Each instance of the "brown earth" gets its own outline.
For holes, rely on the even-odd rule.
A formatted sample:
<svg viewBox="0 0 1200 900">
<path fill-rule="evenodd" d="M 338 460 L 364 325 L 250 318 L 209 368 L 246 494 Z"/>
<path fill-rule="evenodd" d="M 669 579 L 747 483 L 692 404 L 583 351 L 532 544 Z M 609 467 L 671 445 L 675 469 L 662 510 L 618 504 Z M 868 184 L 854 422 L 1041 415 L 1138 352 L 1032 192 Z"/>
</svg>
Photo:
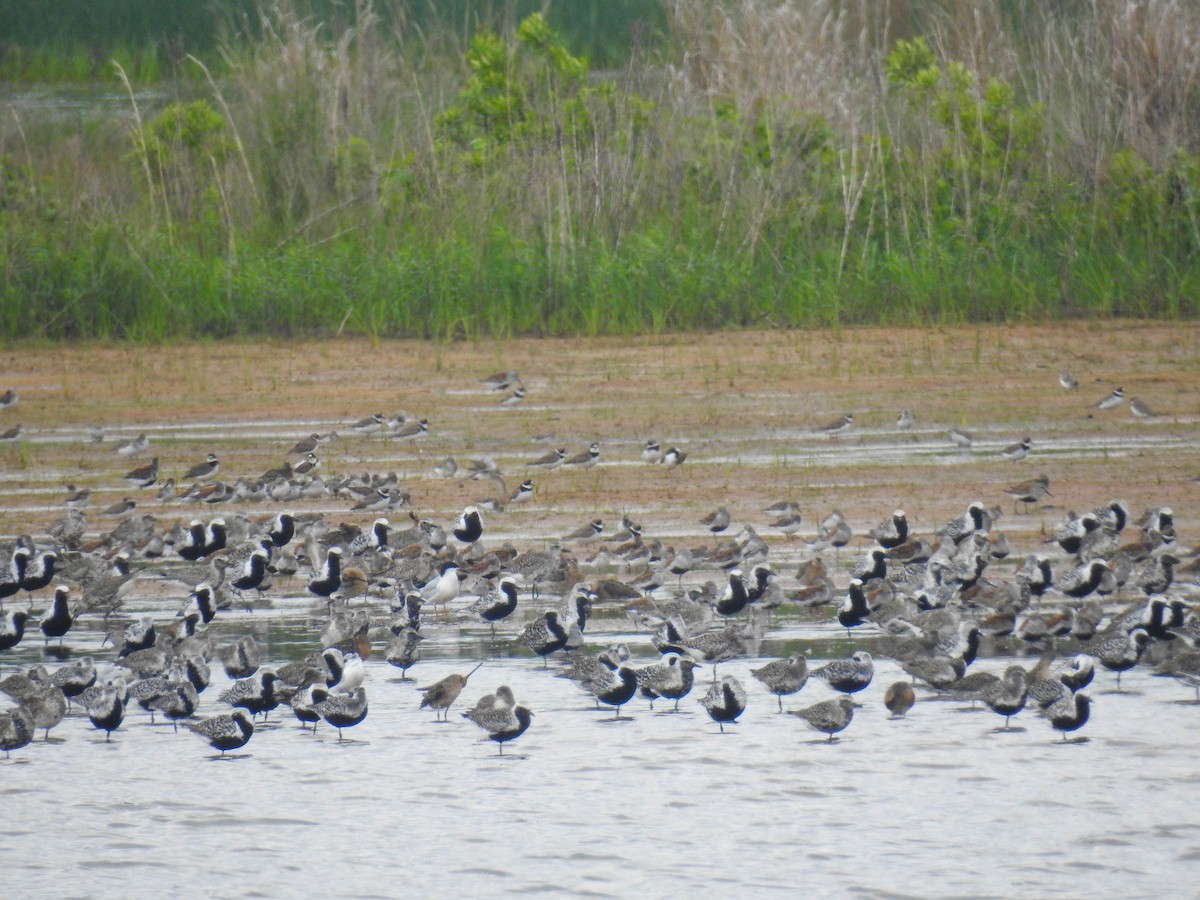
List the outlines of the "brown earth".
<svg viewBox="0 0 1200 900">
<path fill-rule="evenodd" d="M 89 518 L 101 527 L 98 508 L 128 494 L 165 519 L 197 516 L 196 509 L 157 503 L 153 490 L 132 490 L 118 476 L 157 453 L 165 475 L 177 476 L 211 450 L 222 458 L 222 478 L 252 477 L 281 462 L 290 444 L 314 430 L 341 429 L 344 437 L 323 451 L 325 474 L 398 471 L 419 512 L 445 518 L 493 490 L 488 483 L 434 478 L 431 466 L 442 458 L 494 457 L 512 489 L 526 474 L 523 464 L 556 444 L 575 452 L 598 440 L 604 462 L 592 470 L 534 475 L 537 498 L 504 519 L 514 532 L 532 537 L 558 534 L 593 516 L 614 517 L 626 512 L 675 534 L 698 532 L 697 518 L 720 503 L 766 533 L 764 506 L 783 497 L 799 501 L 809 524 L 839 506 L 857 530 L 873 525 L 899 504 L 922 529 L 940 524 L 977 497 L 1008 509 L 1005 525 L 1033 531 L 1048 528 L 1067 508 L 1088 509 L 1119 495 L 1135 510 L 1166 503 L 1175 509 L 1183 541 L 1194 531 L 1200 474 L 1200 343 L 1195 325 L 1120 322 L 1021 327 L 747 332 L 626 338 L 484 341 L 445 345 L 408 341 L 230 342 L 164 346 L 23 347 L 4 351 L 4 388 L 17 389 L 21 402 L 0 414 L 0 431 L 21 422 L 26 436 L 0 446 L 0 531 L 8 535 L 41 529 L 56 516 L 68 482 L 94 489 Z M 431 420 L 430 435 L 417 444 L 350 436 L 344 426 L 370 413 L 400 410 Z M 1027 517 L 1014 517 L 1001 487 L 1042 472 L 1052 479 L 1053 504 Z M 520 372 L 529 393 L 523 404 L 502 409 L 478 379 L 508 368 Z M 1127 406 L 1099 412 L 1092 405 L 1119 384 L 1162 414 L 1151 420 L 1135 419 Z M 673 470 L 640 462 L 640 448 L 649 437 L 687 450 L 688 462 Z M 153 448 L 140 459 L 124 460 L 110 452 L 115 440 L 152 427 Z M 850 411 L 856 427 L 837 439 L 814 432 L 817 426 Z M 968 428 L 978 439 L 971 453 L 957 452 L 944 437 L 949 426 Z M 1004 460 L 998 447 L 1031 435 L 1034 449 L 1023 463 Z M 893 427 L 900 408 L 911 408 L 919 423 L 911 435 Z M 106 441 L 89 445 L 81 429 L 94 423 L 105 428 Z M 1075 374 L 1081 388 L 1068 392 L 1057 384 L 1060 369 Z M 251 435 L 219 423 L 262 426 Z M 548 444 L 530 442 L 544 432 L 555 435 Z"/>
</svg>

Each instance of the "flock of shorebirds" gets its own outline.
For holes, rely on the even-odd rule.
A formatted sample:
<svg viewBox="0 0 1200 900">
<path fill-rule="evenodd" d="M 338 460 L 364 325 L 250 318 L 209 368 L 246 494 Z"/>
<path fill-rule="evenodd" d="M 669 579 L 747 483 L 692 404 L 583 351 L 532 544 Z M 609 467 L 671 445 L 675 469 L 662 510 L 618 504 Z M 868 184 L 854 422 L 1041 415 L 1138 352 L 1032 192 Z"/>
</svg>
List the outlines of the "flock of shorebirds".
<svg viewBox="0 0 1200 900">
<path fill-rule="evenodd" d="M 455 522 L 440 525 L 406 510 L 410 496 L 393 474 L 322 479 L 319 454 L 338 434 L 310 434 L 292 446 L 283 464 L 258 477 L 219 482 L 220 462 L 215 453 L 169 480 L 156 457 L 121 476 L 164 504 L 276 503 L 290 508 L 256 519 L 240 514 L 162 521 L 132 497 L 101 511 L 112 527 L 97 530 L 87 516 L 89 491 L 69 485 L 62 515 L 41 535 L 23 535 L 4 547 L 0 573 L 0 654 L 41 637 L 47 661 L 0 677 L 0 690 L 12 703 L 0 712 L 0 747 L 6 755 L 59 725 L 76 705 L 109 741 L 133 704 L 199 735 L 223 756 L 249 742 L 257 719 L 284 705 L 306 727 L 323 721 L 343 732 L 368 716 L 364 661 L 382 641 L 385 659 L 404 674 L 420 661 L 422 640 L 452 618 L 488 626 L 501 651 L 566 658 L 557 674 L 575 681 L 617 716 L 635 698 L 674 704 L 692 693 L 698 667 L 712 664 L 713 681 L 696 699 L 722 732 L 746 711 L 748 691 L 736 676 L 717 672 L 721 662 L 751 656 L 779 610 L 835 620 L 851 639 L 862 633 L 911 677 L 887 686 L 882 700 L 893 716 L 904 717 L 921 691 L 983 705 L 1006 718 L 1035 707 L 1064 737 L 1086 725 L 1091 705 L 1086 688 L 1100 666 L 1116 676 L 1154 657 L 1157 673 L 1180 678 L 1200 694 L 1200 617 L 1184 600 L 1199 584 L 1200 557 L 1178 545 L 1171 508 L 1162 505 L 1135 515 L 1119 499 L 1061 519 L 1051 537 L 1014 565 L 1000 507 L 977 500 L 936 530 L 920 534 L 900 508 L 858 533 L 837 510 L 820 520 L 794 572 L 772 565 L 770 543 L 721 505 L 696 523 L 713 536 L 703 546 L 671 548 L 627 516 L 611 534 L 598 518 L 548 544 L 522 549 L 488 540 L 484 517 L 530 500 L 537 473 L 599 465 L 600 443 L 570 455 L 563 446 L 527 462 L 523 483 L 509 494 L 494 460 L 439 461 L 437 476 L 494 480 L 498 495 L 465 508 Z M 782 705 L 814 678 L 841 696 L 788 711 L 831 740 L 849 726 L 875 671 L 871 652 L 860 649 L 811 670 L 801 651 L 751 669 L 753 679 Z M 287 594 L 289 582 L 314 602 L 325 623 L 309 654 L 296 661 L 264 665 L 262 645 L 221 613 L 233 606 L 252 608 Z M 534 714 L 504 685 L 461 714 L 502 747 L 529 729 Z M 606 609 L 621 611 L 656 651 L 654 659 L 634 662 L 624 641 L 592 654 L 585 643 L 589 621 Z M 999 675 L 972 669 L 982 641 L 1005 641 L 1044 650 L 1030 670 L 1014 663 Z M 342 429 L 354 435 L 417 439 L 428 433 L 429 421 L 376 413 Z M 476 668 L 420 687 L 420 705 L 445 721 Z M 182 609 L 170 622 L 123 615 L 138 592 L 181 597 Z M 782 501 L 762 511 L 765 526 L 793 546 L 804 521 L 797 503 Z M 78 621 L 90 619 L 113 648 L 76 659 L 62 644 Z M 371 522 L 335 525 L 324 515 L 298 511 L 304 499 L 340 498 Z M 1052 495 L 1047 475 L 1004 486 L 1017 514 Z M 196 718 L 216 657 L 233 683 L 216 699 L 230 711 Z M 516 372 L 502 372 L 481 381 L 511 407 L 527 393 Z M 671 468 L 684 464 L 688 452 L 651 440 L 640 451 L 644 463 Z M 866 540 L 861 557 L 835 570 L 823 554 Z M 111 448 L 121 461 L 149 453 L 150 440 L 142 435 Z M 849 431 L 854 417 L 846 415 L 817 430 L 833 436 Z M 513 625 L 519 604 L 540 610 L 522 629 Z M 1106 411 L 1125 401 L 1119 387 L 1095 406 Z M 1014 460 L 1030 453 L 1027 437 L 1003 452 Z M 895 422 L 901 432 L 916 425 L 907 409 Z M 969 447 L 971 435 L 952 429 L 950 440 Z M 404 510 L 403 529 L 380 513 Z M 18 402 L 13 391 L 0 396 L 0 409 Z M 1135 397 L 1133 415 L 1155 415 Z M 1062 387 L 1078 387 L 1064 372 Z"/>
</svg>

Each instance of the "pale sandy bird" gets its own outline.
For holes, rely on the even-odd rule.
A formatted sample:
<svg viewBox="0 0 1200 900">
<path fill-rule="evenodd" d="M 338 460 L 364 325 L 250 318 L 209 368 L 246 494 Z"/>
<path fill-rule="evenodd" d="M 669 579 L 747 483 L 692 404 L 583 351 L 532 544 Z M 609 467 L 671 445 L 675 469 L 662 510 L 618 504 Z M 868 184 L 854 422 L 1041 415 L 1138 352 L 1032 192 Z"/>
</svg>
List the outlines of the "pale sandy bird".
<svg viewBox="0 0 1200 900">
<path fill-rule="evenodd" d="M 1079 385 L 1078 380 L 1068 372 L 1059 372 L 1058 377 L 1059 383 L 1062 388 L 1069 391 L 1078 389 Z"/>
<path fill-rule="evenodd" d="M 1030 505 L 1039 501 L 1045 496 L 1053 496 L 1049 490 L 1049 477 L 1043 473 L 1035 478 L 1019 482 L 1004 488 L 1004 493 L 1014 498 L 1014 512 L 1018 503 L 1025 504 L 1026 513 Z"/>
<path fill-rule="evenodd" d="M 964 450 L 970 450 L 974 439 L 972 434 L 960 428 L 952 428 L 947 431 L 947 435 L 951 442 L 957 447 Z"/>
<path fill-rule="evenodd" d="M 1130 400 L 1130 411 L 1136 418 L 1145 419 L 1157 417 L 1159 414 L 1152 410 L 1147 403 L 1140 398 L 1135 397 Z"/>
<path fill-rule="evenodd" d="M 838 418 L 825 423 L 818 430 L 831 437 L 841 434 L 849 430 L 853 425 L 854 419 L 852 414 L 846 414 Z"/>
<path fill-rule="evenodd" d="M 911 430 L 915 426 L 916 422 L 914 414 L 908 409 L 903 409 L 898 415 L 896 422 L 896 426 L 898 430 L 905 431 Z"/>
</svg>

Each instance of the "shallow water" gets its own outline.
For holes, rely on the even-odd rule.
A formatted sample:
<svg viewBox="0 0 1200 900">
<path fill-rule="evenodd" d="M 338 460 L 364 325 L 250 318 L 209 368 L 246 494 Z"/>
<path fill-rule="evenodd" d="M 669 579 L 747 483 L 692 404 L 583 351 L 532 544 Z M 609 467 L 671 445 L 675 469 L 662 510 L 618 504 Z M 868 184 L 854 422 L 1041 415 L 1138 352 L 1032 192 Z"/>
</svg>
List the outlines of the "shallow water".
<svg viewBox="0 0 1200 900">
<path fill-rule="evenodd" d="M 109 744 L 76 715 L 1 767 L 6 892 L 13 895 L 97 896 L 137 895 L 148 880 L 214 896 L 303 895 L 314 879 L 356 896 L 394 896 L 399 893 L 486 895 L 535 891 L 604 896 L 712 896 L 726 891 L 911 896 L 1113 896 L 1177 892 L 1200 855 L 1194 731 L 1198 710 L 1176 683 L 1131 672 L 1118 695 L 1109 672 L 1098 675 L 1097 702 L 1081 743 L 1062 743 L 1043 720 L 1026 710 L 1005 733 L 1001 716 L 922 696 L 905 720 L 887 719 L 881 692 L 901 673 L 883 660 L 849 729 L 833 744 L 792 716 L 776 714 L 776 700 L 748 676 L 755 659 L 724 664 L 751 692 L 741 721 L 722 735 L 691 696 L 673 714 L 633 702 L 616 722 L 576 687 L 523 658 L 491 661 L 472 677 L 455 710 L 505 682 L 536 713 L 532 727 L 503 756 L 453 709 L 448 724 L 436 724 L 414 687 L 466 667 L 453 659 L 418 663 L 415 682 L 400 682 L 386 662 L 368 662 L 370 713 L 340 744 L 325 724 L 313 735 L 276 713 L 233 758 L 217 759 L 201 741 L 132 710 Z M 810 683 L 785 709 L 833 696 L 824 685 Z M 976 663 L 999 672 L 1007 659 Z"/>
<path fill-rule="evenodd" d="M 384 661 L 383 598 L 373 600 L 375 655 L 366 663 L 370 713 L 341 743 L 328 725 L 306 734 L 285 709 L 272 714 L 243 749 L 222 760 L 195 735 L 155 724 L 135 705 L 109 743 L 79 714 L 0 763 L 0 880 L 5 896 L 108 897 L 162 894 L 225 896 L 486 896 L 520 893 L 652 897 L 796 894 L 916 897 L 1119 897 L 1189 893 L 1200 851 L 1195 691 L 1182 683 L 1149 675 L 1152 658 L 1121 678 L 1098 670 L 1091 721 L 1068 743 L 1028 709 L 1004 732 L 1002 717 L 921 691 L 906 720 L 888 720 L 882 693 L 903 674 L 867 625 L 851 644 L 827 608 L 778 614 L 747 657 L 720 665 L 749 691 L 748 710 L 722 735 L 699 704 L 711 667 L 676 714 L 635 699 L 618 720 L 510 640 L 544 606 L 523 593 L 518 622 L 503 624 L 497 641 L 458 604 L 449 625 L 428 617 L 422 656 L 406 682 Z M 592 471 L 533 474 L 539 492 L 529 506 L 486 516 L 485 541 L 536 547 L 594 517 L 634 516 L 667 545 L 713 544 L 698 518 L 721 502 L 770 542 L 772 566 L 790 580 L 822 515 L 842 507 L 859 538 L 840 555 L 825 554 L 840 588 L 866 544 L 860 535 L 900 503 L 925 535 L 977 497 L 1002 505 L 1014 555 L 992 566 L 1003 575 L 1042 542 L 1066 508 L 1088 509 L 1113 497 L 1175 506 L 1181 546 L 1193 541 L 1200 487 L 1191 481 L 1200 439 L 1190 387 L 1195 358 L 1140 368 L 1140 391 L 1175 407 L 1152 423 L 1085 419 L 1083 402 L 1063 399 L 1053 379 L 1055 357 L 1013 362 L 1000 377 L 1019 380 L 1035 364 L 1047 370 L 1039 415 L 973 410 L 959 371 L 921 398 L 942 407 L 916 409 L 923 427 L 902 435 L 887 427 L 901 406 L 915 406 L 909 383 L 881 389 L 868 374 L 808 389 L 802 415 L 790 390 L 744 366 L 751 390 L 694 394 L 712 368 L 708 359 L 660 381 L 642 409 L 635 380 L 608 379 L 604 360 L 542 357 L 540 344 L 530 353 L 558 374 L 536 385 L 539 401 L 501 412 L 475 386 L 482 369 L 508 368 L 470 346 L 435 368 L 405 347 L 383 362 L 428 393 L 402 402 L 435 422 L 428 440 L 410 444 L 345 436 L 322 452 L 327 472 L 398 471 L 420 514 L 448 524 L 463 504 L 493 491 L 487 484 L 434 478 L 430 468 L 443 457 L 493 456 L 514 484 L 546 446 L 529 438 L 553 428 L 572 452 L 599 436 L 605 457 Z M 129 461 L 111 456 L 111 443 L 147 431 L 173 475 L 215 448 L 230 478 L 262 472 L 301 435 L 336 428 L 397 398 L 360 399 L 365 379 L 355 370 L 334 385 L 354 402 L 349 413 L 279 391 L 280 408 L 262 416 L 230 399 L 222 416 L 148 411 L 132 399 L 111 413 L 103 448 L 89 445 L 77 406 L 88 376 L 69 376 L 61 396 L 22 384 L 22 405 L 3 415 L 28 427 L 24 443 L 0 450 L 0 532 L 12 536 L 54 519 L 67 481 L 92 487 L 91 532 L 113 527 L 96 509 L 130 493 L 162 522 L 277 511 L 273 503 L 224 508 L 160 503 L 118 477 L 153 454 Z M 787 714 L 749 673 L 767 659 L 803 648 L 813 668 L 858 646 L 876 654 L 876 674 L 850 727 L 833 743 Z M 221 611 L 213 627 L 219 643 L 252 629 L 267 646 L 268 663 L 298 658 L 315 646 L 326 611 L 305 594 L 302 578 L 272 589 L 270 609 Z M 535 714 L 531 728 L 503 752 L 458 714 L 503 683 Z M 591 649 L 626 640 L 639 664 L 654 659 L 646 631 L 611 605 L 599 609 L 586 634 Z M 122 618 L 150 615 L 162 626 L 175 620 L 183 590 L 144 579 L 126 600 Z M 419 705 L 417 686 L 469 668 L 485 658 L 443 725 Z M 1054 479 L 1054 501 L 1017 516 L 1000 488 L 1044 470 Z M 771 533 L 762 507 L 785 496 L 801 500 L 806 524 L 796 540 Z M 643 465 L 639 447 L 650 436 L 686 447 L 690 460 L 677 471 Z M 973 668 L 999 672 L 1015 660 L 1029 667 L 1039 651 L 990 641 Z M 73 655 L 114 656 L 95 617 L 67 636 Z M 44 659 L 40 639 L 30 638 L 0 658 L 0 676 Z M 364 525 L 376 517 L 331 500 L 290 507 Z M 834 441 L 810 426 L 853 407 L 857 430 Z M 1036 450 L 1025 464 L 999 463 L 997 449 L 1032 431 Z M 978 439 L 969 454 L 950 447 L 943 428 L 967 423 Z M 226 712 L 216 696 L 228 683 L 217 662 L 200 713 Z M 835 695 L 812 679 L 784 708 L 797 709 Z M 710 569 L 687 576 L 685 586 L 722 576 Z M 145 365 L 170 386 L 169 362 Z M 823 367 L 816 357 L 796 371 L 805 379 Z M 209 382 L 189 373 L 184 387 Z"/>
</svg>

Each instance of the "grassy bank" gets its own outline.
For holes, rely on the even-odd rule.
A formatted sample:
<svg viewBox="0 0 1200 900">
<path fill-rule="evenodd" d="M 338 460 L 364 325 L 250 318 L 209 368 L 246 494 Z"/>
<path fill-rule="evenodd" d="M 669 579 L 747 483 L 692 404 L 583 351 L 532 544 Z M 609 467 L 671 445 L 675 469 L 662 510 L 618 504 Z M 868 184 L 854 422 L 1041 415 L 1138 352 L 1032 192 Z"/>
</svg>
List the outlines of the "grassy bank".
<svg viewBox="0 0 1200 900">
<path fill-rule="evenodd" d="M 225 43 L 220 73 L 198 60 L 168 102 L 136 101 L 119 122 L 9 116 L 0 142 L 0 335 L 9 340 L 108 337 L 142 339 L 253 333 L 434 336 L 610 333 L 762 326 L 1036 320 L 1071 317 L 1195 317 L 1200 290 L 1200 12 L 1178 0 L 1065 4 L 920 2 L 868 5 L 833 0 L 797 5 L 728 0 L 716 4 L 666 3 L 664 40 L 632 52 L 625 68 L 601 78 L 536 16 L 510 31 L 397 28 L 363 4 L 342 30 L 275 5 L 262 13 L 252 35 Z"/>
</svg>

